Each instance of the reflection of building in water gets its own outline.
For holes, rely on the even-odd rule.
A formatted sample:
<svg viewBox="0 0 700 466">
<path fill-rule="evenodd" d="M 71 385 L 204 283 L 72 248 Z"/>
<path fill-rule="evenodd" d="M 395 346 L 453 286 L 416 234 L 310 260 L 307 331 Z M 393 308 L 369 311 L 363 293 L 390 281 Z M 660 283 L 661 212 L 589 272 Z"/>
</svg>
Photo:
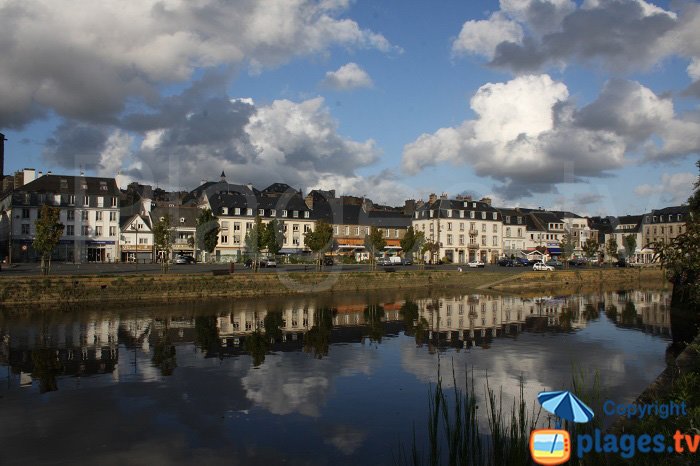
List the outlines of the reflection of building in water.
<svg viewBox="0 0 700 466">
<path fill-rule="evenodd" d="M 670 335 L 671 324 L 670 317 L 671 291 L 662 290 L 635 290 L 633 291 L 620 291 L 603 293 L 598 297 L 610 317 L 615 319 L 618 324 L 637 327 L 646 332 L 657 334 Z"/>
<path fill-rule="evenodd" d="M 525 321 L 522 308 L 514 303 L 510 297 L 500 297 L 488 295 L 467 295 L 447 298 L 423 299 L 416 301 L 418 308 L 418 320 L 414 323 L 418 325 L 424 320 L 427 324 L 427 340 L 441 342 L 449 346 L 468 347 L 477 345 L 488 347 L 488 343 L 492 338 L 506 334 L 514 334 L 520 332 Z"/>
<path fill-rule="evenodd" d="M 336 312 L 333 319 L 333 325 L 337 327 L 342 327 L 363 326 L 368 324 L 365 312 L 368 308 L 364 303 L 357 305 L 340 305 L 335 308 Z M 404 302 L 397 302 L 395 303 L 389 303 L 377 304 L 382 308 L 384 312 L 381 318 L 382 322 L 397 322 L 401 320 L 400 309 Z"/>
<path fill-rule="evenodd" d="M 28 374 L 35 372 L 36 354 L 41 353 L 43 359 L 48 357 L 57 371 L 57 375 L 74 375 L 104 373 L 111 373 L 115 369 L 118 359 L 118 335 L 119 321 L 116 317 L 107 319 L 47 325 L 33 322 L 9 327 L 4 331 L 3 343 L 0 347 L 0 356 L 3 362 L 9 364 L 15 373 Z"/>
</svg>

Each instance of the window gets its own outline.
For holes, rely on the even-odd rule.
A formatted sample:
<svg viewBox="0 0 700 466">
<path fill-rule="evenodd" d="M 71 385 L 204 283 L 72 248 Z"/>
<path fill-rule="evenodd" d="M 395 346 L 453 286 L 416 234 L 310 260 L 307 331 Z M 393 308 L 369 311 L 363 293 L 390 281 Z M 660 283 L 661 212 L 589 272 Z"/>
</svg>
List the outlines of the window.
<svg viewBox="0 0 700 466">
<path fill-rule="evenodd" d="M 29 224 L 26 223 L 21 225 L 21 234 L 24 235 L 29 235 L 30 233 L 30 224 Z"/>
<path fill-rule="evenodd" d="M 282 217 L 287 217 L 288 215 L 287 210 L 282 210 Z"/>
<path fill-rule="evenodd" d="M 449 234 L 447 236 L 447 243 L 448 245 L 452 245 L 452 236 L 453 235 Z"/>
<path fill-rule="evenodd" d="M 234 208 L 234 214 L 236 215 L 240 215 L 240 208 Z"/>
<path fill-rule="evenodd" d="M 228 244 L 228 235 L 221 235 L 221 243 L 226 244 Z"/>
<path fill-rule="evenodd" d="M 252 208 L 247 208 L 246 211 L 246 215 L 248 216 L 252 216 Z"/>
<path fill-rule="evenodd" d="M 148 244 L 148 238 L 139 238 L 139 244 L 145 245 L 143 244 Z"/>
<path fill-rule="evenodd" d="M 117 212 L 110 212 L 109 218 L 110 222 L 116 221 L 117 217 Z"/>
<path fill-rule="evenodd" d="M 102 231 L 103 233 L 102 226 L 96 226 L 95 229 L 95 235 L 98 236 L 102 236 Z"/>
<path fill-rule="evenodd" d="M 498 238 L 497 236 L 493 236 L 492 239 L 492 246 L 498 246 Z"/>
<path fill-rule="evenodd" d="M 506 223 L 510 223 L 511 219 L 511 217 L 510 216 L 506 216 L 505 219 Z"/>
<path fill-rule="evenodd" d="M 300 232 L 299 231 L 299 225 L 297 224 L 293 224 L 293 226 L 292 231 L 296 233 Z"/>
<path fill-rule="evenodd" d="M 337 225 L 333 227 L 333 231 L 335 236 L 337 236 L 339 233 L 339 228 Z"/>
<path fill-rule="evenodd" d="M 67 225 L 66 227 L 66 231 L 65 235 L 68 236 L 74 236 L 74 225 Z"/>
<path fill-rule="evenodd" d="M 359 236 L 360 232 L 360 230 L 359 226 L 356 226 L 354 230 L 355 230 L 355 235 Z"/>
<path fill-rule="evenodd" d="M 481 228 L 482 226 L 481 231 L 485 233 L 486 231 L 486 224 L 482 224 L 481 226 Z"/>
<path fill-rule="evenodd" d="M 448 209 L 447 212 L 447 217 L 450 218 L 453 216 L 453 211 L 450 209 Z"/>
<path fill-rule="evenodd" d="M 395 229 L 395 238 L 399 238 L 399 229 Z"/>
<path fill-rule="evenodd" d="M 310 231 L 311 231 L 311 226 L 307 224 L 305 224 L 304 227 L 304 233 L 306 233 Z"/>
<path fill-rule="evenodd" d="M 22 218 L 25 219 L 29 219 L 30 217 L 30 209 L 26 208 L 23 208 L 22 211 Z"/>
<path fill-rule="evenodd" d="M 464 218 L 464 211 L 462 210 L 458 211 L 460 212 L 460 218 Z"/>
<path fill-rule="evenodd" d="M 222 207 L 221 210 L 221 214 L 224 215 L 228 215 L 228 208 L 226 207 Z"/>
<path fill-rule="evenodd" d="M 69 195 L 68 198 L 68 204 L 71 205 L 75 205 L 75 195 Z"/>
<path fill-rule="evenodd" d="M 227 222 L 223 221 L 222 223 L 221 221 L 221 230 L 223 231 L 227 231 L 229 227 L 229 222 Z"/>
<path fill-rule="evenodd" d="M 450 231 L 452 230 L 452 224 L 453 223 L 449 222 L 447 224 L 447 230 Z"/>
<path fill-rule="evenodd" d="M 239 222 L 234 222 L 233 224 L 233 228 L 234 232 L 236 231 L 240 231 L 241 229 L 241 223 Z"/>
<path fill-rule="evenodd" d="M 497 224 L 493 224 L 493 233 L 497 233 L 498 231 L 498 226 Z"/>
<path fill-rule="evenodd" d="M 365 229 L 367 235 L 371 234 L 370 233 L 370 229 L 371 228 L 367 227 Z"/>
<path fill-rule="evenodd" d="M 239 235 L 234 234 L 233 237 L 233 243 L 236 244 L 240 244 L 241 240 L 241 236 Z"/>
<path fill-rule="evenodd" d="M 473 219 L 475 218 L 475 213 L 474 211 L 470 211 L 470 218 Z"/>
<path fill-rule="evenodd" d="M 304 214 L 304 218 L 309 218 L 310 214 L 310 212 L 309 211 L 305 211 Z"/>
<path fill-rule="evenodd" d="M 107 183 L 104 181 L 100 181 L 100 190 L 102 191 L 106 191 L 108 190 Z"/>
<path fill-rule="evenodd" d="M 350 234 L 349 231 L 349 226 L 345 226 L 344 229 L 344 235 L 346 235 L 346 236 Z"/>
<path fill-rule="evenodd" d="M 486 212 L 481 212 L 481 217 L 482 219 L 486 219 Z"/>
<path fill-rule="evenodd" d="M 75 211 L 73 210 L 67 210 L 66 213 L 66 217 L 68 221 L 74 221 L 75 217 Z"/>
<path fill-rule="evenodd" d="M 276 209 L 272 209 L 270 214 L 273 218 L 274 217 L 278 214 L 276 214 Z"/>
<path fill-rule="evenodd" d="M 87 226 L 83 225 L 81 231 L 82 229 L 82 235 L 84 236 L 88 236 L 90 233 L 89 226 Z"/>
<path fill-rule="evenodd" d="M 520 228 L 518 228 L 518 237 L 521 238 L 523 237 L 522 233 L 522 229 Z"/>
<path fill-rule="evenodd" d="M 291 213 L 293 213 L 293 218 L 299 218 L 299 211 L 295 210 Z"/>
<path fill-rule="evenodd" d="M 97 199 L 97 207 L 104 207 L 104 197 L 100 196 L 98 196 Z"/>
<path fill-rule="evenodd" d="M 97 211 L 96 214 L 96 219 L 97 221 L 101 221 L 103 218 L 103 212 L 101 211 Z"/>
<path fill-rule="evenodd" d="M 497 220 L 497 213 L 495 212 L 493 212 L 492 217 L 493 215 L 493 220 Z"/>
<path fill-rule="evenodd" d="M 111 207 L 116 208 L 118 205 L 118 201 L 117 197 L 112 197 L 111 202 Z"/>
<path fill-rule="evenodd" d="M 258 209 L 258 215 L 260 216 L 264 216 L 264 209 Z"/>
<path fill-rule="evenodd" d="M 110 226 L 109 229 L 109 236 L 113 237 L 116 236 L 116 227 L 114 226 Z"/>
<path fill-rule="evenodd" d="M 87 221 L 88 219 L 88 211 L 81 211 L 81 220 L 83 221 Z"/>
<path fill-rule="evenodd" d="M 89 198 L 88 196 L 84 196 L 84 198 L 83 205 L 85 206 L 89 206 Z"/>
<path fill-rule="evenodd" d="M 481 237 L 482 241 L 482 245 L 486 246 L 487 244 L 487 237 L 485 236 L 483 236 Z"/>
<path fill-rule="evenodd" d="M 459 245 L 464 245 L 464 235 L 459 235 Z"/>
<path fill-rule="evenodd" d="M 511 230 L 510 228 L 506 228 L 505 236 L 508 237 L 512 236 L 511 235 Z"/>
</svg>

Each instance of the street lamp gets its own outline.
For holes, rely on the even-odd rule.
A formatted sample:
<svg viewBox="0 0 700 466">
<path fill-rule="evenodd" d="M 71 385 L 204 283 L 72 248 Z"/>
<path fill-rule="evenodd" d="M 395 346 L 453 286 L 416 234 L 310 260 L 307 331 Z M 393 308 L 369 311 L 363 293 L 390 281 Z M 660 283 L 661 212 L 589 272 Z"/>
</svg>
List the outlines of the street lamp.
<svg viewBox="0 0 700 466">
<path fill-rule="evenodd" d="M 134 255 L 136 267 L 136 271 L 138 271 L 138 223 L 137 221 L 134 223 L 132 223 L 131 228 L 135 233 L 135 251 Z"/>
</svg>

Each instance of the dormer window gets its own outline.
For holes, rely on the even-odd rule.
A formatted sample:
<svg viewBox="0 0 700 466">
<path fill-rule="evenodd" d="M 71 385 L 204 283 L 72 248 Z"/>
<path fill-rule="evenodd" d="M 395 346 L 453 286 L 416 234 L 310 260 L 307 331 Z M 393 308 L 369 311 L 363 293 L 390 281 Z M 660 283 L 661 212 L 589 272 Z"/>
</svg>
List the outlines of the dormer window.
<svg viewBox="0 0 700 466">
<path fill-rule="evenodd" d="M 282 217 L 286 217 L 285 218 L 289 215 L 288 214 L 287 210 L 282 210 Z"/>
<path fill-rule="evenodd" d="M 240 215 L 240 208 L 234 208 L 234 214 L 236 215 Z"/>
<path fill-rule="evenodd" d="M 252 216 L 252 210 L 251 208 L 247 208 L 246 211 L 246 215 L 248 216 Z"/>
<path fill-rule="evenodd" d="M 271 215 L 273 217 L 274 217 L 278 214 L 276 214 L 276 209 L 272 209 L 271 212 L 270 216 Z"/>
<path fill-rule="evenodd" d="M 299 211 L 295 210 L 291 213 L 293 213 L 293 218 L 298 218 L 299 216 Z"/>
<path fill-rule="evenodd" d="M 112 207 L 116 208 L 117 206 L 118 201 L 116 197 L 112 197 L 111 202 L 111 207 Z"/>
<path fill-rule="evenodd" d="M 60 179 L 60 189 L 63 190 L 67 190 L 68 188 L 68 180 L 66 179 Z"/>
<path fill-rule="evenodd" d="M 101 181 L 100 184 L 100 191 L 106 191 L 108 190 L 107 183 L 105 181 Z"/>
<path fill-rule="evenodd" d="M 258 215 L 260 216 L 264 216 L 264 209 L 258 209 Z"/>
<path fill-rule="evenodd" d="M 470 218 L 473 219 L 475 218 L 475 211 L 470 211 Z"/>
<path fill-rule="evenodd" d="M 493 214 L 493 220 L 497 220 L 497 214 L 495 211 Z"/>
<path fill-rule="evenodd" d="M 305 211 L 304 214 L 304 218 L 308 218 L 310 217 L 310 213 L 307 211 Z"/>
<path fill-rule="evenodd" d="M 466 200 L 463 204 L 463 207 L 468 207 L 468 203 Z"/>
<path fill-rule="evenodd" d="M 81 189 L 83 190 L 87 190 L 88 186 L 87 187 L 87 183 L 83 182 L 82 184 L 81 182 Z"/>
<path fill-rule="evenodd" d="M 165 217 L 160 217 L 159 220 L 161 222 L 163 222 L 165 219 Z"/>
<path fill-rule="evenodd" d="M 222 215 L 228 215 L 228 208 L 226 207 L 222 207 L 221 211 Z"/>
<path fill-rule="evenodd" d="M 183 224 L 185 223 L 185 218 L 183 217 L 180 218 L 180 223 Z"/>
<path fill-rule="evenodd" d="M 88 196 L 84 196 L 84 203 L 83 201 L 84 206 L 89 206 L 89 198 Z"/>
<path fill-rule="evenodd" d="M 475 202 L 473 202 L 472 205 L 473 208 L 476 208 L 477 207 L 477 203 Z"/>
</svg>

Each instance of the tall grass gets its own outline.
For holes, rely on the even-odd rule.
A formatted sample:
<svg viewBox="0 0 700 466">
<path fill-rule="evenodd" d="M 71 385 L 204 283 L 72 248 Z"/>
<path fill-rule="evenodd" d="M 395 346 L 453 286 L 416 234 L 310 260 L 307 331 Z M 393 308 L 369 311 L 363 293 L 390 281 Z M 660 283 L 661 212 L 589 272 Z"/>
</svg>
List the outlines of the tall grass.
<svg viewBox="0 0 700 466">
<path fill-rule="evenodd" d="M 458 387 L 453 366 L 452 375 L 454 384 L 453 399 L 444 391 L 440 373 L 435 387 L 429 390 L 428 405 L 428 446 L 426 454 L 421 454 L 416 438 L 414 427 L 413 442 L 409 453 L 402 445 L 398 454 L 398 464 L 429 465 L 510 465 L 515 466 L 530 465 L 529 442 L 530 431 L 537 426 L 540 416 L 540 409 L 528 412 L 524 396 L 524 382 L 521 376 L 519 383 L 520 388 L 518 399 L 514 399 L 510 411 L 506 412 L 502 388 L 497 394 L 490 386 L 486 376 L 486 409 L 489 432 L 485 434 L 479 431 L 479 420 L 477 399 L 475 395 L 473 372 L 465 375 L 465 390 Z"/>
</svg>

